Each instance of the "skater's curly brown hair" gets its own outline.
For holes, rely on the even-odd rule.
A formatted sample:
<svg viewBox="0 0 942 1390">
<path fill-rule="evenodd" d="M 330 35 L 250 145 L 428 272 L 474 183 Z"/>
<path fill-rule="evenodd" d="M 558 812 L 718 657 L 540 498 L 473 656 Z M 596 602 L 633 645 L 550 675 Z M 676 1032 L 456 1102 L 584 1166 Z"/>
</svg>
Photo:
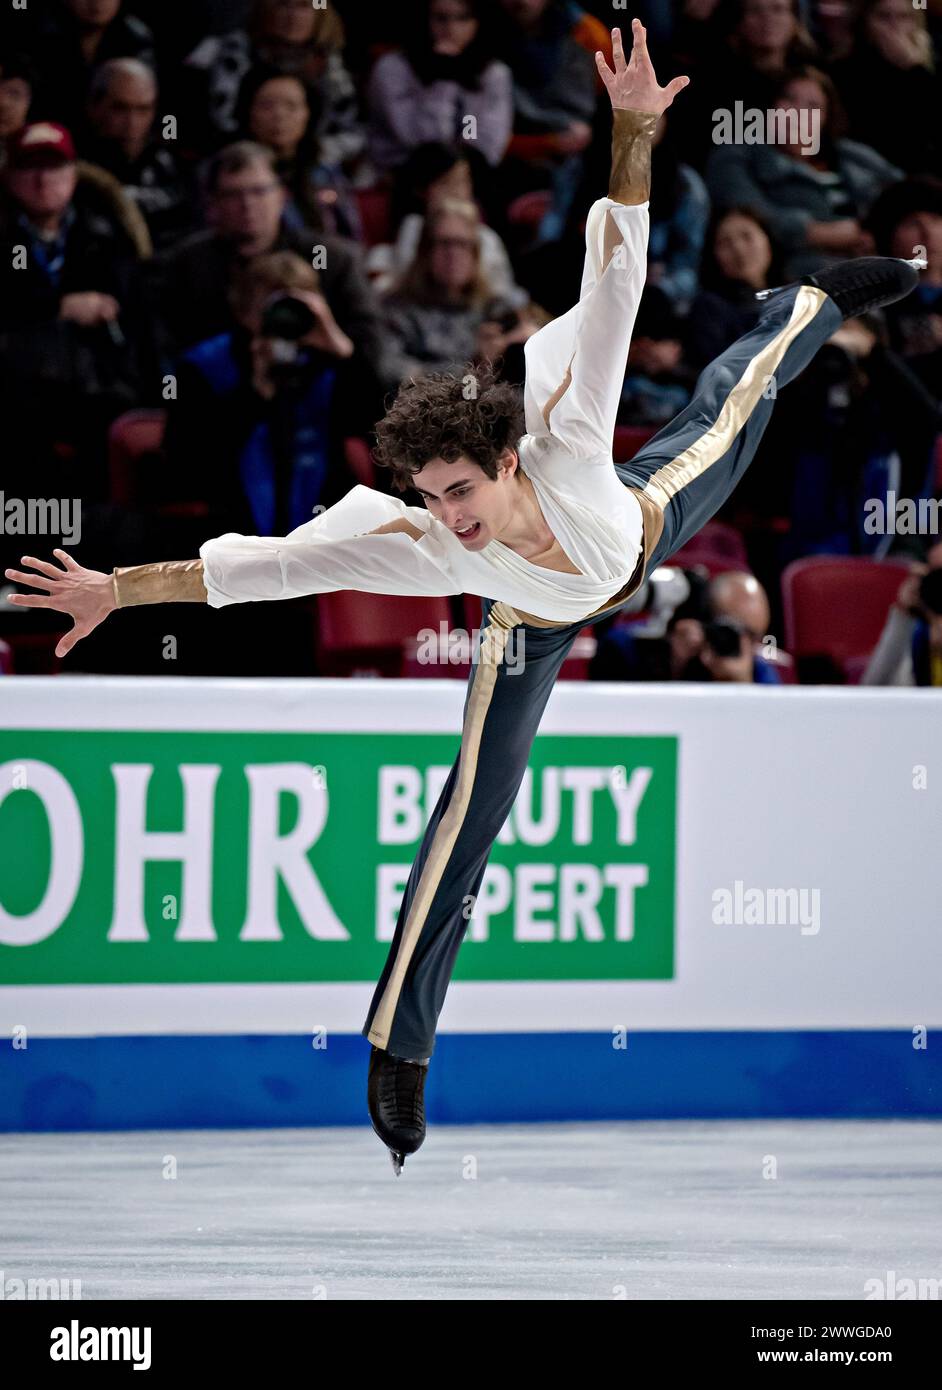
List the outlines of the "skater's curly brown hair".
<svg viewBox="0 0 942 1390">
<path fill-rule="evenodd" d="M 498 380 L 491 366 L 470 364 L 461 374 L 432 373 L 402 384 L 388 413 L 375 425 L 377 440 L 374 455 L 377 465 L 392 469 L 394 488 L 403 493 L 416 473 L 437 457 L 451 464 L 463 456 L 478 464 L 491 480 L 498 477 L 497 461 L 507 447 L 515 448 L 525 431 L 524 401 L 519 387 Z"/>
</svg>

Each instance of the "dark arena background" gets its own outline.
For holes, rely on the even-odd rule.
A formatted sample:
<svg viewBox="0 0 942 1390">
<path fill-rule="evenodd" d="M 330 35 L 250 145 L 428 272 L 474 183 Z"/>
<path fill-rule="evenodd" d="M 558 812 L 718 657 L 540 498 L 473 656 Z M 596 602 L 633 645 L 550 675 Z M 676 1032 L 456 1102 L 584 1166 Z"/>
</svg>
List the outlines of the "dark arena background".
<svg viewBox="0 0 942 1390">
<path fill-rule="evenodd" d="M 938 0 L 576 0 L 186 0 L 0 0 L 0 1309 L 0 1323 L 39 1364 L 94 1357 L 79 1324 L 152 1324 L 154 1374 L 176 1355 L 176 1326 L 197 1303 L 235 1338 L 234 1306 L 329 1300 L 645 1301 L 642 1345 L 674 1302 L 713 1306 L 710 1338 L 741 1359 L 906 1360 L 926 1319 L 871 1303 L 937 1301 L 942 1287 L 942 930 L 937 879 L 942 814 L 942 3 Z M 273 602 L 133 604 L 63 651 L 65 613 L 24 602 L 26 557 L 96 572 L 194 558 L 213 536 L 282 537 L 360 487 L 422 507 L 378 461 L 376 428 L 407 381 L 484 369 L 523 391 L 528 340 L 580 301 L 589 208 L 609 190 L 613 107 L 598 67 L 640 18 L 658 82 L 689 76 L 654 134 L 646 280 L 633 330 L 610 348 L 626 365 L 610 450 L 625 465 L 690 403 L 700 372 L 758 322 L 762 292 L 867 255 L 920 260 L 919 287 L 889 307 L 848 317 L 779 396 L 750 468 L 718 513 L 614 613 L 581 629 L 562 666 L 467 920 L 428 1072 L 426 1143 L 395 1176 L 366 1111 L 370 1044 L 362 1031 L 427 825 L 457 760 L 487 596 L 322 591 Z"/>
</svg>

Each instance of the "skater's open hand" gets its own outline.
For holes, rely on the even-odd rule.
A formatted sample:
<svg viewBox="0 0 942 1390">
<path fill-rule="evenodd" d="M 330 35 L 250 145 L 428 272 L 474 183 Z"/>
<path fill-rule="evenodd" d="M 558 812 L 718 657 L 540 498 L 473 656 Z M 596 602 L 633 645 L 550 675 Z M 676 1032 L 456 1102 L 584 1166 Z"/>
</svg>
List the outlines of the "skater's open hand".
<svg viewBox="0 0 942 1390">
<path fill-rule="evenodd" d="M 689 84 L 689 78 L 685 76 L 674 78 L 664 89 L 658 85 L 646 44 L 646 30 L 639 20 L 632 20 L 633 44 L 630 59 L 627 63 L 624 56 L 620 28 L 612 29 L 614 73 L 610 70 L 602 52 L 595 52 L 597 67 L 611 99 L 613 109 L 628 109 L 652 113 L 659 115 L 670 106 L 675 96 Z"/>
<path fill-rule="evenodd" d="M 23 555 L 21 563 L 31 565 L 41 573 L 35 574 L 6 569 L 6 577 L 22 584 L 30 585 L 41 593 L 9 595 L 9 602 L 18 606 L 47 608 L 66 613 L 74 619 L 74 626 L 57 644 L 55 651 L 57 658 L 65 655 L 80 640 L 87 635 L 115 609 L 112 575 L 83 568 L 64 550 L 56 548 L 53 552 L 64 568 L 58 568 L 52 563 Z"/>
</svg>

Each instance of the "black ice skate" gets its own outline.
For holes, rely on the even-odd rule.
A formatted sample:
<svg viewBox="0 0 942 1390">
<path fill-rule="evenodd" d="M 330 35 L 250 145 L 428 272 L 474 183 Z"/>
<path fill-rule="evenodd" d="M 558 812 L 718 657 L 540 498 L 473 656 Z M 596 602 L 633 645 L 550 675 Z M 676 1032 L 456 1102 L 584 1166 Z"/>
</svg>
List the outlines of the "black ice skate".
<svg viewBox="0 0 942 1390">
<path fill-rule="evenodd" d="M 918 258 L 908 260 L 886 257 L 863 257 L 838 263 L 834 266 L 804 277 L 802 283 L 821 289 L 838 305 L 845 319 L 885 306 L 905 297 L 917 287 L 919 280 L 917 270 L 926 268 L 926 262 Z"/>
<path fill-rule="evenodd" d="M 845 261 L 803 277 L 800 283 L 821 289 L 836 303 L 845 319 L 885 306 L 905 297 L 918 285 L 918 270 L 926 268 L 927 262 L 919 257 L 909 260 L 887 257 L 862 257 Z M 756 299 L 765 299 L 779 291 L 767 290 L 756 293 Z"/>
<path fill-rule="evenodd" d="M 425 1139 L 424 1085 L 430 1059 L 419 1062 L 399 1058 L 374 1045 L 371 1052 L 368 1080 L 368 1105 L 374 1131 L 389 1148 L 395 1173 L 400 1174 L 405 1157 L 417 1151 Z"/>
</svg>

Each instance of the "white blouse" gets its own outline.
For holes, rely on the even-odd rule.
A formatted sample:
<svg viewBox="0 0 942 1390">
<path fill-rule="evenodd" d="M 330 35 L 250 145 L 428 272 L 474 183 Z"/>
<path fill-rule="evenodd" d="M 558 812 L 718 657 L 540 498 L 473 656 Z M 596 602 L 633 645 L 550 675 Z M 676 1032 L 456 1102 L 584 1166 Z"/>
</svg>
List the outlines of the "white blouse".
<svg viewBox="0 0 942 1390">
<path fill-rule="evenodd" d="M 614 471 L 611 448 L 630 339 L 644 283 L 648 232 L 648 203 L 630 207 L 604 197 L 592 205 L 586 223 L 586 256 L 579 302 L 526 341 L 524 401 L 527 431 L 517 445 L 520 466 L 530 479 L 549 528 L 580 574 L 569 574 L 533 564 L 495 539 L 478 551 L 468 551 L 452 531 L 425 509 L 360 484 L 338 502 L 284 537 L 260 537 L 227 533 L 200 546 L 209 606 L 351 589 L 374 593 L 437 596 L 468 593 L 503 602 L 552 622 L 571 623 L 591 614 L 625 585 L 635 569 L 642 545 L 642 513 L 636 498 Z M 403 516 L 425 533 L 417 542 L 404 532 L 370 535 L 364 532 Z M 545 420 L 541 411 L 566 378 L 568 368 L 572 378 Z"/>
</svg>

